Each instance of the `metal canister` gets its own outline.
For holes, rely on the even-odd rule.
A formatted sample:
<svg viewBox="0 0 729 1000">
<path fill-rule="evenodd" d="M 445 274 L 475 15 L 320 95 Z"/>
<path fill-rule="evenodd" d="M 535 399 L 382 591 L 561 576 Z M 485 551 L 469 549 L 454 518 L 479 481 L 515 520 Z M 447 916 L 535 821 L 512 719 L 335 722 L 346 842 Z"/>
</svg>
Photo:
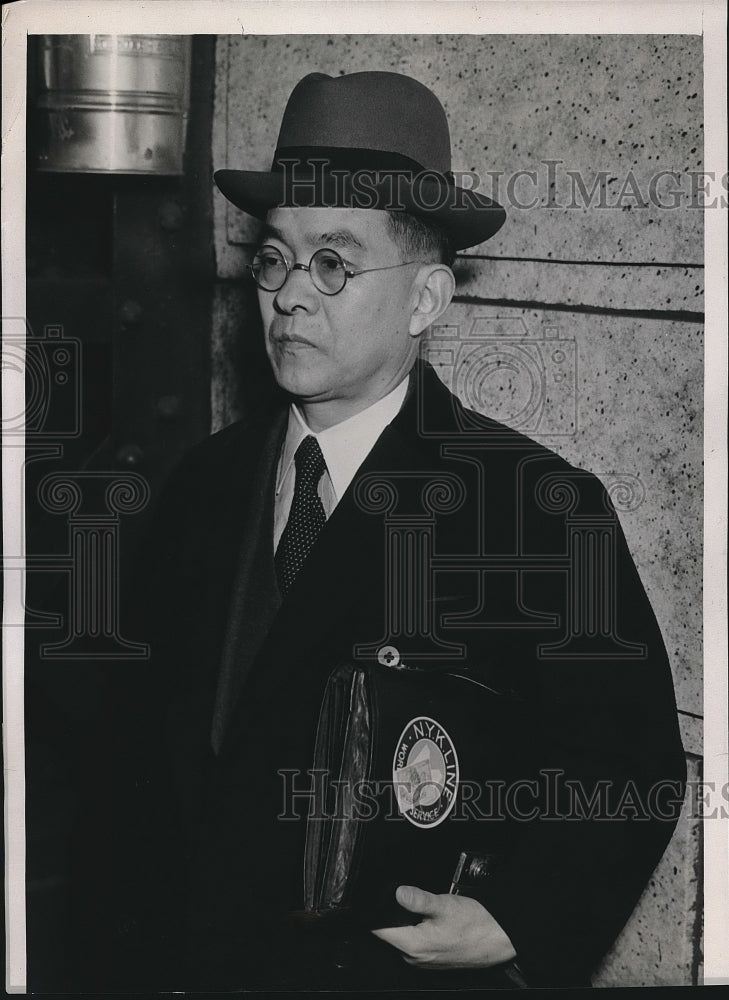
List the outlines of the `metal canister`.
<svg viewBox="0 0 729 1000">
<path fill-rule="evenodd" d="M 42 171 L 73 172 L 174 175 L 182 173 L 189 103 L 190 37 L 174 35 L 127 35 L 95 34 L 87 35 L 40 35 L 40 90 L 37 105 L 39 136 L 37 163 Z"/>
</svg>

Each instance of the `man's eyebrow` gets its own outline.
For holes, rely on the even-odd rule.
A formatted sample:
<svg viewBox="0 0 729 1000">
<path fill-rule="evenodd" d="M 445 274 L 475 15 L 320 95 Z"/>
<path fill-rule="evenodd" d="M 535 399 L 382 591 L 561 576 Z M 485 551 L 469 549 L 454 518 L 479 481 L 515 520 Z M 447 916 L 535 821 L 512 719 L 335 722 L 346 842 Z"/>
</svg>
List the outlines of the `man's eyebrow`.
<svg viewBox="0 0 729 1000">
<path fill-rule="evenodd" d="M 259 241 L 261 244 L 270 239 L 276 239 L 285 244 L 286 240 L 282 232 L 277 228 L 265 222 L 261 230 Z"/>
<path fill-rule="evenodd" d="M 340 229 L 329 232 L 325 232 L 319 235 L 313 232 L 306 235 L 306 241 L 311 247 L 326 246 L 344 248 L 352 248 L 365 249 L 364 245 L 350 229 Z M 281 230 L 268 223 L 264 223 L 260 236 L 260 244 L 264 243 L 269 239 L 275 239 L 287 245 L 287 238 Z"/>
<path fill-rule="evenodd" d="M 362 243 L 348 228 L 324 233 L 318 236 L 312 234 L 307 234 L 307 241 L 309 245 L 316 246 L 326 245 L 333 247 L 350 248 L 355 247 L 361 249 L 365 249 Z"/>
</svg>

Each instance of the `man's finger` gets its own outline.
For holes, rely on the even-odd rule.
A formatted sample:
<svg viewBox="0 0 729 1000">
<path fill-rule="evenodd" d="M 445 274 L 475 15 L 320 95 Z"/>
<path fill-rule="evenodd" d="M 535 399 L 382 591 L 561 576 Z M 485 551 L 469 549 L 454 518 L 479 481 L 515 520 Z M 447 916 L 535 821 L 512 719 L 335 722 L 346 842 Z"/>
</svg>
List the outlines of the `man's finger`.
<svg viewBox="0 0 729 1000">
<path fill-rule="evenodd" d="M 417 941 L 417 936 L 413 933 L 415 929 L 411 926 L 395 927 L 373 929 L 371 932 L 374 936 L 398 949 L 400 951 L 406 953 L 416 945 Z"/>
<path fill-rule="evenodd" d="M 403 885 L 396 889 L 396 899 L 399 905 L 410 912 L 425 916 L 433 916 L 443 911 L 442 903 L 437 895 L 413 886 Z"/>
</svg>

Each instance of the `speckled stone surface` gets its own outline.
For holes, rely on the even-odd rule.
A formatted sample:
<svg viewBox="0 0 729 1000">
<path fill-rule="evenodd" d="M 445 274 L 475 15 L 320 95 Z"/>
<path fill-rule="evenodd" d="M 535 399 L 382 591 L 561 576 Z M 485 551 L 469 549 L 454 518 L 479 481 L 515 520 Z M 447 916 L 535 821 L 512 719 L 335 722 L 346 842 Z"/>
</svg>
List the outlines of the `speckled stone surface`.
<svg viewBox="0 0 729 1000">
<path fill-rule="evenodd" d="M 676 986 L 700 982 L 702 913 L 703 907 L 701 866 L 700 862 L 701 830 L 695 796 L 687 795 L 678 826 L 641 899 L 621 934 L 593 978 L 593 985 L 602 987 L 649 986 Z M 688 761 L 688 781 L 695 784 L 701 778 L 698 762 L 694 759 Z"/>
</svg>

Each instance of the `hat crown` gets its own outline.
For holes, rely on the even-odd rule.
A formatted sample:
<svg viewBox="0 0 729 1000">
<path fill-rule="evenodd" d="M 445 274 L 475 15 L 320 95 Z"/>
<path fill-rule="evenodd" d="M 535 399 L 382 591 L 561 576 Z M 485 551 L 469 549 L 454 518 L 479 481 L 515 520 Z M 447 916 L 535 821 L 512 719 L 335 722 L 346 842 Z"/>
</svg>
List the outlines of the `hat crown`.
<svg viewBox="0 0 729 1000">
<path fill-rule="evenodd" d="M 444 109 L 436 96 L 422 83 L 400 74 L 377 71 L 366 71 L 336 77 L 314 72 L 303 78 L 292 91 L 284 113 L 277 143 L 277 153 L 287 148 L 316 147 L 336 149 L 369 150 L 406 157 L 422 168 L 446 174 L 451 170 L 450 134 Z"/>
<path fill-rule="evenodd" d="M 368 71 L 334 77 L 320 73 L 309 74 L 295 86 L 286 105 L 271 168 L 265 172 L 230 169 L 216 170 L 215 180 L 222 193 L 236 206 L 262 220 L 274 206 L 298 208 L 323 207 L 404 212 L 422 219 L 449 236 L 456 250 L 473 246 L 493 236 L 502 226 L 506 215 L 498 202 L 476 190 L 478 183 L 461 186 L 451 171 L 450 134 L 444 108 L 436 96 L 423 84 L 399 73 Z"/>
</svg>

